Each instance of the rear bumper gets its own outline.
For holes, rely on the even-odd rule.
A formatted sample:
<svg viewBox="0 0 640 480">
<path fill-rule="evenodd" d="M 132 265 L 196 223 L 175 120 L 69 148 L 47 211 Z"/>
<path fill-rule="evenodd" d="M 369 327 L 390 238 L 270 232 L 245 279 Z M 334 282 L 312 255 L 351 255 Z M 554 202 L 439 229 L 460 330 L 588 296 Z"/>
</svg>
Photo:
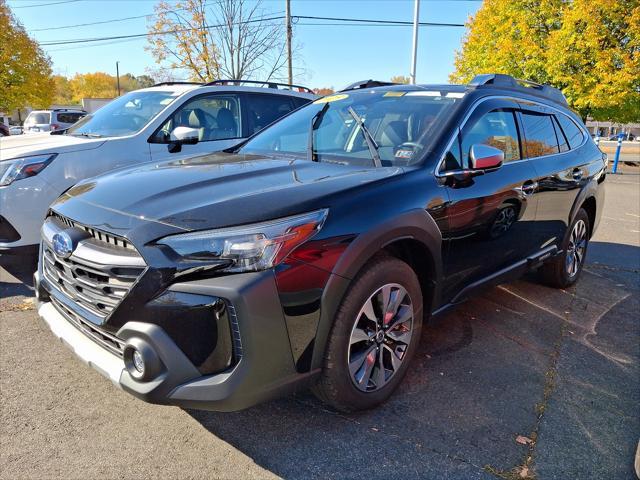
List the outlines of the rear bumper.
<svg viewBox="0 0 640 480">
<path fill-rule="evenodd" d="M 118 387 L 147 402 L 208 410 L 227 411 L 239 410 L 270 399 L 285 395 L 305 386 L 315 378 L 317 371 L 301 374 L 296 372 L 291 352 L 290 344 L 272 272 L 260 272 L 174 284 L 170 290 L 186 294 L 203 295 L 224 300 L 231 307 L 237 322 L 233 333 L 236 358 L 232 366 L 221 372 L 211 375 L 203 375 L 161 326 L 133 318 L 121 327 L 116 335 L 125 344 L 124 351 L 128 348 L 149 348 L 159 361 L 157 367 L 153 367 L 153 375 L 144 381 L 134 378 L 126 367 L 124 359 L 106 349 L 68 321 L 48 298 L 51 288 L 38 272 L 35 276 L 36 291 L 39 301 L 38 312 L 53 333 L 83 361 L 106 377 Z"/>
</svg>

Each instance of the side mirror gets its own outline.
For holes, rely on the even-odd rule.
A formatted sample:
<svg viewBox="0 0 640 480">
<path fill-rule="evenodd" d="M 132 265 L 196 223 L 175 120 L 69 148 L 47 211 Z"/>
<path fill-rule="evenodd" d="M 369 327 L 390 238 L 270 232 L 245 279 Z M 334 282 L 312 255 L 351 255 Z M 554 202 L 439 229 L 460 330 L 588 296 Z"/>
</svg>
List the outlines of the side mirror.
<svg viewBox="0 0 640 480">
<path fill-rule="evenodd" d="M 501 150 L 491 146 L 483 144 L 472 144 L 470 151 L 469 159 L 470 161 L 470 168 L 474 170 L 486 170 L 495 169 L 501 167 L 504 161 L 504 152 Z"/>
<path fill-rule="evenodd" d="M 197 129 L 183 126 L 179 126 L 172 131 L 170 135 L 170 141 L 173 143 L 188 144 L 190 145 L 197 144 L 199 140 L 199 133 Z"/>
</svg>

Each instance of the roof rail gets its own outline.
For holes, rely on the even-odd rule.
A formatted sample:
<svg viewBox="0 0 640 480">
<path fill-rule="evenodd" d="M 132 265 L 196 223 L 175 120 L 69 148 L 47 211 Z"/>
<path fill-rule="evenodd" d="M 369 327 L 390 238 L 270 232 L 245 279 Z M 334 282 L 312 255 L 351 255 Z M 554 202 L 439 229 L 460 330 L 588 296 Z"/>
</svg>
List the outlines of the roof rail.
<svg viewBox="0 0 640 480">
<path fill-rule="evenodd" d="M 308 93 L 314 93 L 310 88 L 303 86 L 294 84 L 282 83 L 270 81 L 262 81 L 238 79 L 218 79 L 204 84 L 205 86 L 222 85 L 238 85 L 243 84 L 258 85 L 262 85 L 268 88 L 279 89 L 285 89 Z"/>
<path fill-rule="evenodd" d="M 153 85 L 151 86 L 154 87 L 160 86 L 175 85 L 200 85 L 204 84 L 202 82 L 184 81 L 167 81 L 165 82 L 160 82 Z"/>
<path fill-rule="evenodd" d="M 368 79 L 369 80 L 364 80 L 353 83 L 342 89 L 341 92 L 360 89 L 370 88 L 384 86 L 399 85 L 398 83 Z"/>
<path fill-rule="evenodd" d="M 491 86 L 500 87 L 517 90 L 523 92 L 548 99 L 560 104 L 567 106 L 568 104 L 564 94 L 558 89 L 549 85 L 536 83 L 531 81 L 518 79 L 506 74 L 481 74 L 475 76 L 469 85 L 473 87 L 480 88 L 486 86 Z"/>
</svg>

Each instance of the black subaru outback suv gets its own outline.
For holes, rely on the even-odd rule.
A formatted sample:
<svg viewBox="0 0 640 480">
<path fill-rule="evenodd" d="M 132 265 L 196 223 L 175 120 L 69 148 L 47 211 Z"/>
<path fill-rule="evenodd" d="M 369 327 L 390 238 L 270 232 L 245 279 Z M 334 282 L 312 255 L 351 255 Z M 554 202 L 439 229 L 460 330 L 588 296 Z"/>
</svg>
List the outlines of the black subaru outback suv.
<svg viewBox="0 0 640 480">
<path fill-rule="evenodd" d="M 536 269 L 547 284 L 564 289 L 580 276 L 589 240 L 602 212 L 606 160 L 558 90 L 498 75 L 481 75 L 468 85 L 388 85 L 369 80 L 300 108 L 228 152 L 123 170 L 79 183 L 53 204 L 42 229 L 41 255 L 36 280 L 40 315 L 55 333 L 85 361 L 126 391 L 146 401 L 204 409 L 236 410 L 310 385 L 323 401 L 340 410 L 364 409 L 382 403 L 401 382 L 419 341 L 422 323 L 480 290 Z"/>
</svg>

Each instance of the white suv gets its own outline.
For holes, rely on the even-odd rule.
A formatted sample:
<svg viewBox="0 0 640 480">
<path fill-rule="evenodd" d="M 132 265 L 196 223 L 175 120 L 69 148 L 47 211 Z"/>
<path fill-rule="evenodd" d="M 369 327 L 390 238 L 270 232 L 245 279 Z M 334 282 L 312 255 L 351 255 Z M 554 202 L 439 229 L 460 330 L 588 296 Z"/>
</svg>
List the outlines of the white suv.
<svg viewBox="0 0 640 480">
<path fill-rule="evenodd" d="M 82 118 L 87 115 L 87 111 L 72 109 L 54 109 L 50 110 L 37 110 L 30 112 L 24 122 L 23 133 L 35 133 L 64 130 L 70 127 Z"/>
<path fill-rule="evenodd" d="M 21 247 L 32 247 L 39 242 L 39 231 L 50 203 L 78 181 L 118 168 L 146 162 L 182 158 L 221 150 L 231 147 L 291 111 L 313 100 L 316 96 L 308 88 L 270 82 L 230 81 L 221 80 L 207 84 L 166 83 L 128 93 L 114 100 L 94 113 L 86 116 L 65 131 L 0 138 L 0 251 L 11 251 Z"/>
</svg>

